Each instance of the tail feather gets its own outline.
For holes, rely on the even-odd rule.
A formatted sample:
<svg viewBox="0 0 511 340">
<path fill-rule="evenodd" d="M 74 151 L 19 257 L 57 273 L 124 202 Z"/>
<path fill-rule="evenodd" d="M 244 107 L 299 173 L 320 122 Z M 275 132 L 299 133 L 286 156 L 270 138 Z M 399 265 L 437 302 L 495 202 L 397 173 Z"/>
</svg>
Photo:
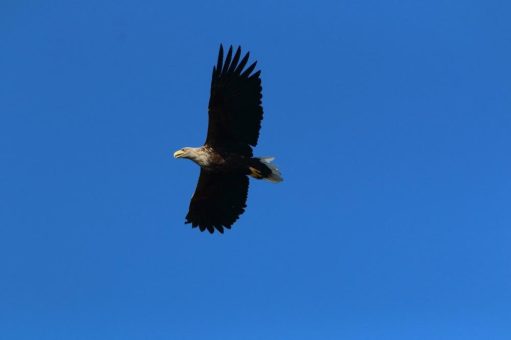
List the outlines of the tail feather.
<svg viewBox="0 0 511 340">
<path fill-rule="evenodd" d="M 271 171 L 269 175 L 264 177 L 263 179 L 276 183 L 284 181 L 283 180 L 282 176 L 279 170 L 276 166 L 276 165 L 272 163 L 275 158 L 276 157 L 259 157 L 258 160 L 262 163 Z"/>
</svg>

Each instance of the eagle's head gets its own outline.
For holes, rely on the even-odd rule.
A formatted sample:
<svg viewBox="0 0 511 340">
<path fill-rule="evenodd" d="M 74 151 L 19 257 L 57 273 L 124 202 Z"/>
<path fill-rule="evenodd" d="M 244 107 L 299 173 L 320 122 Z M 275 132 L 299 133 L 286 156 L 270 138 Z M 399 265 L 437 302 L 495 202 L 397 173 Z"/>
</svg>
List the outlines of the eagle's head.
<svg viewBox="0 0 511 340">
<path fill-rule="evenodd" d="M 184 147 L 174 153 L 174 158 L 186 158 L 191 160 L 201 166 L 207 166 L 208 164 L 208 160 L 209 158 L 207 153 L 204 149 L 203 147 Z"/>
<path fill-rule="evenodd" d="M 174 158 L 191 158 L 193 153 L 194 153 L 194 148 L 189 147 L 185 147 L 177 151 L 173 154 Z"/>
</svg>

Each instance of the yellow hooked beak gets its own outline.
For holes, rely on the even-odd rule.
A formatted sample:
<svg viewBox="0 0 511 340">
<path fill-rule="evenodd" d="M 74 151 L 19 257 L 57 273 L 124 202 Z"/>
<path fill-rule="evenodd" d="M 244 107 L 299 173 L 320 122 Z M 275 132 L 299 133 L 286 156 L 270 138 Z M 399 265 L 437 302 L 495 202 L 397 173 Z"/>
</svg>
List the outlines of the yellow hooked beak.
<svg viewBox="0 0 511 340">
<path fill-rule="evenodd" d="M 173 154 L 174 158 L 179 158 L 184 157 L 182 156 L 186 153 L 182 150 L 179 150 L 177 151 Z"/>
</svg>

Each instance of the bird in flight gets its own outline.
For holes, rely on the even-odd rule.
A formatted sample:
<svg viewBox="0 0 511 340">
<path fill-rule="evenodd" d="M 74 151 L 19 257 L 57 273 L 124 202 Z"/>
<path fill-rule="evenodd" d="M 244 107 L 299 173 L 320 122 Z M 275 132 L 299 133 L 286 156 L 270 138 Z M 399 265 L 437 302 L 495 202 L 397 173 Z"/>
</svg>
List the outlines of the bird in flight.
<svg viewBox="0 0 511 340">
<path fill-rule="evenodd" d="M 223 45 L 220 46 L 217 64 L 213 68 L 208 113 L 209 117 L 206 141 L 202 147 L 186 147 L 174 152 L 174 158 L 187 158 L 198 164 L 201 168 L 198 183 L 190 203 L 185 223 L 191 223 L 192 227 L 198 227 L 202 231 L 208 230 L 211 234 L 216 230 L 221 233 L 230 228 L 245 210 L 249 184 L 249 176 L 256 179 L 263 179 L 273 182 L 279 182 L 283 180 L 279 171 L 273 163 L 273 157 L 253 157 L 252 147 L 257 145 L 263 115 L 260 70 L 254 72 L 256 62 L 245 68 L 250 57 L 247 52 L 242 59 L 240 46 L 233 55 L 232 45 L 224 58 Z"/>
</svg>

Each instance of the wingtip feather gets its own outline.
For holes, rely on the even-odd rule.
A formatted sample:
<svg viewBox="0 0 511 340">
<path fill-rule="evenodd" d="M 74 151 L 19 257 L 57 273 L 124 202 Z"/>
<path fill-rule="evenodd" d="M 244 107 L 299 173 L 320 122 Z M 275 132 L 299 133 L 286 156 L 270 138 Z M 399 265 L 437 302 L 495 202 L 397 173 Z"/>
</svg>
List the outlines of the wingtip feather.
<svg viewBox="0 0 511 340">
<path fill-rule="evenodd" d="M 222 69 L 223 63 L 223 46 L 221 43 L 220 45 L 218 57 L 216 69 L 219 71 L 223 70 Z"/>
<path fill-rule="evenodd" d="M 255 68 L 257 63 L 257 61 L 255 61 L 240 75 L 243 77 L 248 77 L 252 72 Z"/>
</svg>

